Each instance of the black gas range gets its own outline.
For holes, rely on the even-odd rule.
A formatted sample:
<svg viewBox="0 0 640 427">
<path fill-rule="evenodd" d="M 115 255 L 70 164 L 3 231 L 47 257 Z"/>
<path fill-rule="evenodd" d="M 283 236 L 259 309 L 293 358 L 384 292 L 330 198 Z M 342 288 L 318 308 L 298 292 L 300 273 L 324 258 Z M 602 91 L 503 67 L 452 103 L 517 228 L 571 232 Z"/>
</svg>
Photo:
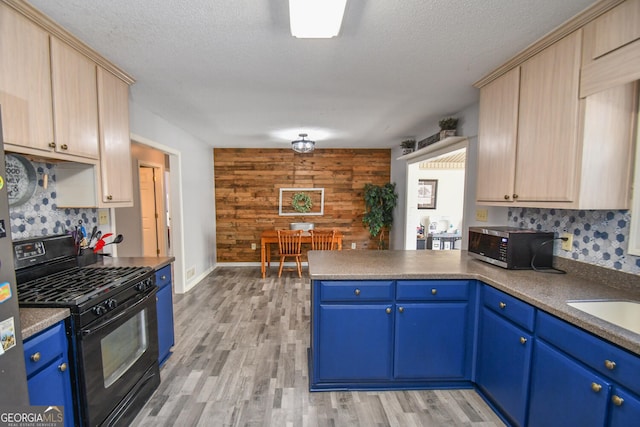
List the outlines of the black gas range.
<svg viewBox="0 0 640 427">
<path fill-rule="evenodd" d="M 72 236 L 65 235 L 24 240 L 14 242 L 14 255 L 20 307 L 60 307 L 70 309 L 71 316 L 67 324 L 74 376 L 74 395 L 77 401 L 76 425 L 127 425 L 151 395 L 159 383 L 156 305 L 155 298 L 156 289 L 154 271 L 148 267 L 112 267 L 90 262 L 96 260 L 91 253 L 77 258 Z"/>
</svg>

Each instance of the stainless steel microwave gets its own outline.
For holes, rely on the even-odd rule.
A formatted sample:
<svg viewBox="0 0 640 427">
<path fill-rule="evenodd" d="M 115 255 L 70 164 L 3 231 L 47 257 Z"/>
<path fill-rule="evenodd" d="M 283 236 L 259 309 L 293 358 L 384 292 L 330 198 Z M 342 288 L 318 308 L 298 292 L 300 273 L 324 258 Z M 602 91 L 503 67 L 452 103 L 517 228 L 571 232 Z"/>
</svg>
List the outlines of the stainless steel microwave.
<svg viewBox="0 0 640 427">
<path fill-rule="evenodd" d="M 486 262 L 508 269 L 547 269 L 552 268 L 553 248 L 553 243 L 555 236 L 553 232 L 542 232 L 534 230 L 503 226 L 492 226 L 490 227 L 469 227 L 468 251 L 471 256 Z"/>
</svg>

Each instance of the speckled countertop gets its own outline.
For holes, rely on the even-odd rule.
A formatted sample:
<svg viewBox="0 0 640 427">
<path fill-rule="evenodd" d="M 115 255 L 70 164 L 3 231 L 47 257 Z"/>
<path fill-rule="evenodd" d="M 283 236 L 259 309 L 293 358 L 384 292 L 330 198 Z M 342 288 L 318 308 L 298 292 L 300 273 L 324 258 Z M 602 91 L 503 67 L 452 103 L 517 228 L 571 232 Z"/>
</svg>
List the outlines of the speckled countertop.
<svg viewBox="0 0 640 427">
<path fill-rule="evenodd" d="M 70 309 L 62 308 L 20 308 L 20 321 L 22 336 L 23 340 L 28 338 L 45 329 L 70 316 Z M 86 267 L 101 267 L 105 266 L 122 267 L 150 267 L 156 270 L 168 265 L 176 259 L 173 257 L 99 257 L 97 262 Z"/>
<path fill-rule="evenodd" d="M 315 280 L 429 279 L 477 279 L 586 330 L 619 346 L 640 355 L 640 335 L 590 315 L 567 305 L 567 300 L 585 300 L 618 299 L 640 301 L 640 279 L 636 276 L 569 261 L 558 267 L 579 267 L 573 271 L 569 271 L 565 274 L 555 274 L 523 270 L 506 270 L 472 258 L 466 251 L 398 251 L 346 250 L 342 251 L 312 251 L 308 253 L 310 279 Z"/>
</svg>

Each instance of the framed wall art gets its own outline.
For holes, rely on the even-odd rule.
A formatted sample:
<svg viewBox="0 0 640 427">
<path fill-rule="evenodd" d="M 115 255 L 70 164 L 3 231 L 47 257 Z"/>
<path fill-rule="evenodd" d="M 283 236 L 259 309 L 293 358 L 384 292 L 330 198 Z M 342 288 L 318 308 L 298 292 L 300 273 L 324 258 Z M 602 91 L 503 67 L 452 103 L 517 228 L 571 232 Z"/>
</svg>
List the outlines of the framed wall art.
<svg viewBox="0 0 640 427">
<path fill-rule="evenodd" d="M 425 179 L 419 179 L 418 190 L 418 209 L 436 209 L 437 193 L 437 180 Z"/>
<path fill-rule="evenodd" d="M 279 203 L 279 216 L 319 216 L 324 214 L 324 188 L 280 188 Z"/>
</svg>

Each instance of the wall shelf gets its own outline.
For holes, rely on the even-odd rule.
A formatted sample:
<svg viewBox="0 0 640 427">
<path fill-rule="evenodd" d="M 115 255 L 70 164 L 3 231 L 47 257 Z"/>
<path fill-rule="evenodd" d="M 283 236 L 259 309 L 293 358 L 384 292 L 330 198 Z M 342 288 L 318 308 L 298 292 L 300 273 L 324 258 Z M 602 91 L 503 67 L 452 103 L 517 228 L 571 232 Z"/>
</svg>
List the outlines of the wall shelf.
<svg viewBox="0 0 640 427">
<path fill-rule="evenodd" d="M 399 157 L 395 160 L 404 160 L 408 161 L 423 157 L 426 155 L 436 153 L 440 151 L 451 151 L 452 146 L 460 145 L 461 147 L 466 144 L 467 136 L 456 136 L 446 138 L 426 147 L 424 147 L 413 152 Z"/>
</svg>

